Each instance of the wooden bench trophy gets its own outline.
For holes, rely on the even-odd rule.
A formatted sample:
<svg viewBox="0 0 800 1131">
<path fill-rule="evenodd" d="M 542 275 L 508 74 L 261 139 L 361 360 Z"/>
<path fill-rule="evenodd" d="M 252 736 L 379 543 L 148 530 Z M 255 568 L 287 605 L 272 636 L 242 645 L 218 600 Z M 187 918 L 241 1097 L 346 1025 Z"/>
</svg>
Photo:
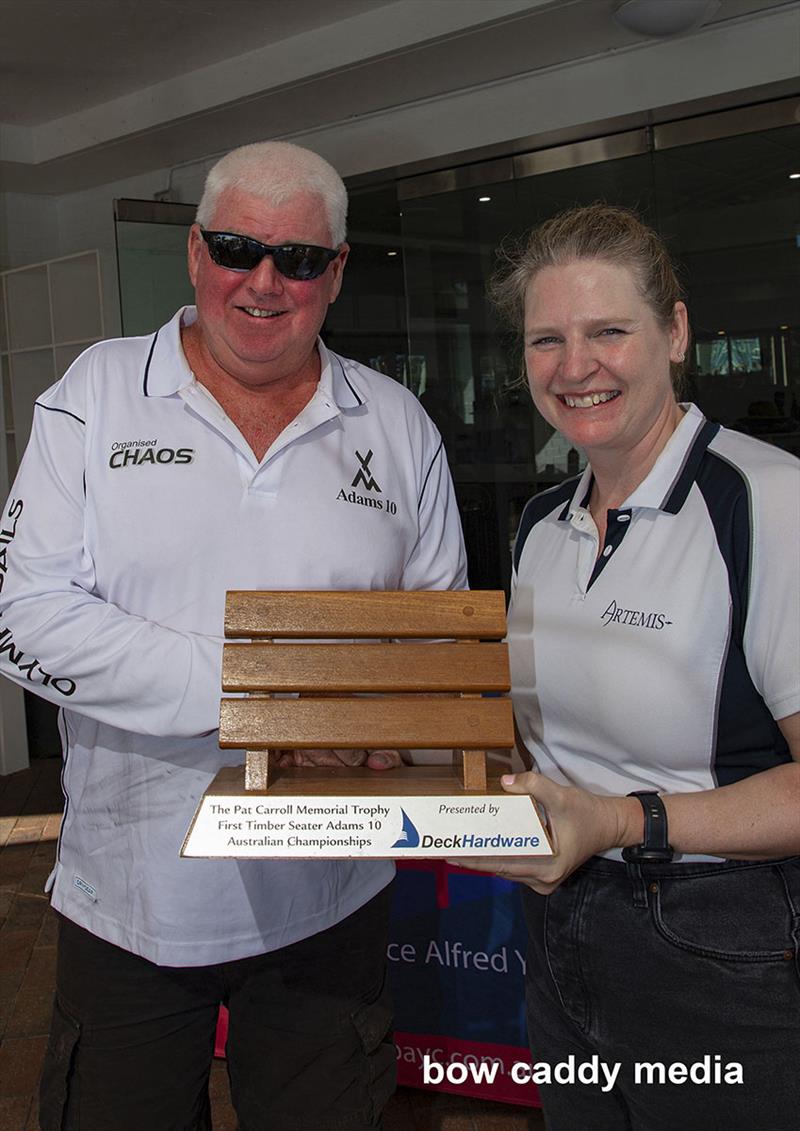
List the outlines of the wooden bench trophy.
<svg viewBox="0 0 800 1131">
<path fill-rule="evenodd" d="M 505 794 L 498 778 L 511 767 L 509 754 L 487 761 L 487 748 L 509 751 L 514 741 L 503 593 L 498 591 L 230 592 L 227 597 L 225 635 L 238 641 L 224 646 L 223 690 L 239 696 L 221 700 L 220 747 L 246 750 L 246 764 L 221 769 L 199 806 L 181 852 L 183 856 L 248 858 L 436 857 L 550 854 L 551 850 L 531 797 Z M 277 751 L 316 748 L 453 750 L 453 764 L 408 766 L 388 771 L 339 767 L 277 767 Z"/>
</svg>

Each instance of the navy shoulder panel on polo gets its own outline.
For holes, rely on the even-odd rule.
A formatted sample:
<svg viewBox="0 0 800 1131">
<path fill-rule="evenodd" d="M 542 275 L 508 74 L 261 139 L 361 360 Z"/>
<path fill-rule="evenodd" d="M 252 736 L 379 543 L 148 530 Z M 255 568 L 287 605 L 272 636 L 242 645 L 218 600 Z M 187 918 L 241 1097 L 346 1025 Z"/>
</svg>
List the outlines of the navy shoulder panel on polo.
<svg viewBox="0 0 800 1131">
<path fill-rule="evenodd" d="M 717 730 L 713 771 L 718 785 L 726 785 L 791 760 L 786 741 L 753 683 L 748 670 L 743 641 L 748 609 L 752 540 L 751 498 L 747 478 L 742 471 L 716 452 L 706 450 L 697 470 L 695 481 L 704 498 L 720 552 L 727 569 L 731 600 L 731 622 L 727 656 L 718 691 Z"/>
<path fill-rule="evenodd" d="M 663 505 L 663 510 L 672 514 L 678 514 L 683 506 L 696 479 L 708 446 L 720 430 L 721 425 L 709 421 L 705 421 L 688 449 L 679 474 L 673 484 L 668 496 Z"/>
<path fill-rule="evenodd" d="M 573 476 L 554 487 L 544 491 L 530 499 L 523 510 L 513 550 L 513 559 L 514 569 L 518 568 L 523 547 L 530 532 L 535 525 L 556 510 L 561 511 L 572 499 L 580 476 Z"/>
</svg>

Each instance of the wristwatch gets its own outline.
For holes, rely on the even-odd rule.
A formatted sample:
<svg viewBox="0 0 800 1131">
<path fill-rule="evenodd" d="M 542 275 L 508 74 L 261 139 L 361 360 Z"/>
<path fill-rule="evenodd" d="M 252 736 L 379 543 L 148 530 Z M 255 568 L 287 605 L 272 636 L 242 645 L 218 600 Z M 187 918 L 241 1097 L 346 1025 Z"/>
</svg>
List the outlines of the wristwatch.
<svg viewBox="0 0 800 1131">
<path fill-rule="evenodd" d="M 668 841 L 668 828 L 666 811 L 662 800 L 656 791 L 634 791 L 627 796 L 637 797 L 644 811 L 644 838 L 641 844 L 623 848 L 622 854 L 623 860 L 630 863 L 637 862 L 668 862 L 672 860 L 674 853 Z"/>
</svg>

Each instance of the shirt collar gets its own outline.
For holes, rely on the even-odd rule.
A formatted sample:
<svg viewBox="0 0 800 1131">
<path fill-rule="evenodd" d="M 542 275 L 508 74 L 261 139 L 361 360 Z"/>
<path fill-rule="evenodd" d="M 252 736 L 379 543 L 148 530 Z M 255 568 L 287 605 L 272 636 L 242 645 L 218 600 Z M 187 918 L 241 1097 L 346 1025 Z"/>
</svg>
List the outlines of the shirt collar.
<svg viewBox="0 0 800 1131">
<path fill-rule="evenodd" d="M 188 326 L 197 320 L 197 311 L 195 306 L 184 306 L 177 311 L 173 318 L 153 335 L 143 369 L 140 388 L 143 395 L 150 397 L 164 397 L 172 395 L 192 383 L 195 379 L 182 348 L 180 331 L 182 326 Z M 326 401 L 332 401 L 341 409 L 361 406 L 367 398 L 365 389 L 361 388 L 352 363 L 327 349 L 319 337 L 317 343 L 321 364 L 319 385 L 315 395 Z"/>
<path fill-rule="evenodd" d="M 164 397 L 172 395 L 191 383 L 194 378 L 182 348 L 180 334 L 181 326 L 190 324 L 197 319 L 196 307 L 186 306 L 179 309 L 170 321 L 163 326 L 153 335 L 142 373 L 140 388 L 142 395 L 149 397 Z"/>
<path fill-rule="evenodd" d="M 695 405 L 687 403 L 680 406 L 684 411 L 682 418 L 646 478 L 617 509 L 649 508 L 677 514 L 686 500 L 708 445 L 719 430 L 720 426 L 709 422 Z M 558 517 L 566 521 L 576 509 L 586 506 L 591 490 L 593 476 L 591 466 L 587 465 L 568 504 Z"/>
</svg>

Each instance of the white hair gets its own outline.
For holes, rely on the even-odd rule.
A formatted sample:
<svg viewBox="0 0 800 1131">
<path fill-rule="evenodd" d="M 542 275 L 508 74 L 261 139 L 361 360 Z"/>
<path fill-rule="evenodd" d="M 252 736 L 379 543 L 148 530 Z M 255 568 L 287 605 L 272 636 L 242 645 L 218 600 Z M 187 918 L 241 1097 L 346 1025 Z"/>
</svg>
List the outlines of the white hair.
<svg viewBox="0 0 800 1131">
<path fill-rule="evenodd" d="M 219 160 L 208 173 L 202 197 L 196 213 L 196 222 L 204 227 L 211 224 L 219 197 L 227 189 L 240 189 L 275 205 L 280 205 L 303 193 L 310 193 L 320 197 L 326 213 L 332 245 L 337 247 L 344 242 L 346 233 L 347 192 L 341 177 L 329 163 L 312 151 L 287 142 L 268 141 L 248 145 L 233 150 Z"/>
</svg>

